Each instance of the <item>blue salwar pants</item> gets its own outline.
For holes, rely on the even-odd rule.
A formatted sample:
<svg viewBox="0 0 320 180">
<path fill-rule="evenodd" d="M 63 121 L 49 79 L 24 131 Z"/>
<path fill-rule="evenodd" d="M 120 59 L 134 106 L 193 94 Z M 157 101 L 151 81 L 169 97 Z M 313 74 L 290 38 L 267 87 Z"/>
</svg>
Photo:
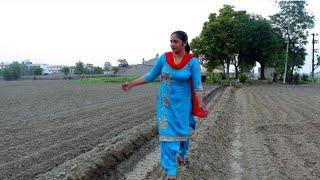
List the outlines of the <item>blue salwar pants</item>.
<svg viewBox="0 0 320 180">
<path fill-rule="evenodd" d="M 176 156 L 178 155 L 180 159 L 184 159 L 185 155 L 187 154 L 189 145 L 189 141 L 160 141 L 161 161 L 161 165 L 162 167 L 166 172 L 168 176 L 176 176 L 177 174 L 177 167 Z"/>
</svg>

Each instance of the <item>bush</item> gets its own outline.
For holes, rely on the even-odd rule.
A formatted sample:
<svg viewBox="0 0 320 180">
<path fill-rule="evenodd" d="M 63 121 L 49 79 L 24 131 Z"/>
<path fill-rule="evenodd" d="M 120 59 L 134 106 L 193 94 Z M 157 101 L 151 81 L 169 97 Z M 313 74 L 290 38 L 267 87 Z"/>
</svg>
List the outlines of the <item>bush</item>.
<svg viewBox="0 0 320 180">
<path fill-rule="evenodd" d="M 222 80 L 226 80 L 227 78 L 225 73 L 220 73 L 221 78 Z"/>
<path fill-rule="evenodd" d="M 307 74 L 303 74 L 301 78 L 303 80 L 301 81 L 308 82 L 309 80 L 309 76 Z"/>
<path fill-rule="evenodd" d="M 245 82 L 247 79 L 246 75 L 242 74 L 241 73 L 239 80 L 241 83 L 245 83 Z"/>
<path fill-rule="evenodd" d="M 221 76 L 220 75 L 216 75 L 212 74 L 210 77 L 209 82 L 212 83 L 220 83 L 221 81 Z"/>
<path fill-rule="evenodd" d="M 293 76 L 293 83 L 295 84 L 299 84 L 300 78 L 300 74 L 299 73 L 295 73 Z"/>
<path fill-rule="evenodd" d="M 23 66 L 17 62 L 13 62 L 13 63 L 8 66 L 8 67 L 3 70 L 3 76 L 5 80 L 16 80 L 21 77 L 21 76 L 23 72 Z"/>
</svg>

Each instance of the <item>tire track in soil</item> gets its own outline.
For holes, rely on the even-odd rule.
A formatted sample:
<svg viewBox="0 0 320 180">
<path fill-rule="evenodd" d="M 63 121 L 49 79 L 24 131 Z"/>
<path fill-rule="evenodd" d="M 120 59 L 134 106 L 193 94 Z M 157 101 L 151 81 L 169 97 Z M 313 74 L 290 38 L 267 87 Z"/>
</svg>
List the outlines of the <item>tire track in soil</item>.
<svg viewBox="0 0 320 180">
<path fill-rule="evenodd" d="M 288 98 L 285 93 L 280 93 L 286 89 L 282 87 L 277 87 L 270 90 L 270 87 L 266 89 L 266 87 L 262 87 L 257 91 L 252 92 L 255 93 L 259 93 L 260 97 L 263 97 L 262 101 L 267 102 L 271 100 L 272 104 L 270 104 L 269 109 L 274 109 L 271 105 L 276 105 L 281 108 L 276 110 L 284 111 L 288 114 L 292 114 L 289 120 L 284 121 L 279 124 L 278 118 L 271 119 L 271 121 L 264 125 L 260 125 L 258 129 L 265 135 L 265 145 L 269 150 L 275 165 L 283 176 L 278 179 L 319 179 L 319 165 L 313 165 L 313 171 L 310 170 L 310 167 L 306 167 L 305 162 L 307 160 L 300 152 L 304 152 L 313 157 L 319 157 L 319 147 L 312 143 L 300 143 L 309 141 L 303 134 L 308 134 L 319 133 L 318 128 L 313 127 L 318 123 L 309 123 L 317 120 L 314 117 L 305 115 L 314 109 L 309 107 L 300 108 L 296 105 L 302 102 L 288 99 L 295 97 L 290 94 Z M 301 140 L 298 143 L 294 144 L 289 140 L 293 138 Z M 309 148 L 304 148 L 299 152 L 296 150 L 298 145 Z M 296 90 L 296 96 L 300 96 Z M 309 151 L 313 148 L 312 152 Z M 261 96 L 262 94 L 266 96 Z"/>
<path fill-rule="evenodd" d="M 253 104 L 256 101 L 252 101 L 249 105 L 249 99 L 254 100 L 254 99 L 251 93 L 246 92 L 246 87 L 237 91 L 235 99 L 236 99 L 235 109 L 235 121 L 236 127 L 234 131 L 235 138 L 231 150 L 232 159 L 231 167 L 231 171 L 228 179 L 273 179 L 280 178 L 281 176 L 280 172 L 275 168 L 267 149 L 264 145 L 263 140 L 262 134 L 256 131 L 256 124 L 259 124 L 261 117 L 257 111 L 265 107 L 258 107 Z"/>
</svg>

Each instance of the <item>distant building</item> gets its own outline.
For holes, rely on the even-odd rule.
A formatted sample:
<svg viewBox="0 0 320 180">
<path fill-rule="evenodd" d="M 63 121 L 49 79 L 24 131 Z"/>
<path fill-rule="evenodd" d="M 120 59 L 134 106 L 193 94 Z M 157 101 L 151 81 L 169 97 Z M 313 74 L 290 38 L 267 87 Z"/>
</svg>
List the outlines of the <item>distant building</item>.
<svg viewBox="0 0 320 180">
<path fill-rule="evenodd" d="M 75 70 L 75 66 L 71 66 L 69 67 L 70 71 L 70 74 L 74 74 Z"/>
<path fill-rule="evenodd" d="M 65 67 L 69 67 L 65 65 L 49 65 L 48 68 L 49 74 L 61 74 L 61 70 Z"/>
<path fill-rule="evenodd" d="M 8 67 L 10 64 L 10 63 L 1 62 L 0 65 L 0 69 L 4 69 Z"/>
</svg>

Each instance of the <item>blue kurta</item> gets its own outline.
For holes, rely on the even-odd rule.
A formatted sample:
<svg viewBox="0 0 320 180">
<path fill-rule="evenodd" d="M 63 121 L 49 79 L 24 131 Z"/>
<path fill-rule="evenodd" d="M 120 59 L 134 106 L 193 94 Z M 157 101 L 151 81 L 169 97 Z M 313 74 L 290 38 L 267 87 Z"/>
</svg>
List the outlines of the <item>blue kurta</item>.
<svg viewBox="0 0 320 180">
<path fill-rule="evenodd" d="M 201 74 L 199 60 L 194 57 L 188 62 L 186 66 L 180 69 L 173 69 L 167 64 L 165 54 L 161 55 L 152 69 L 144 78 L 146 82 L 151 82 L 161 74 L 162 79 L 159 92 L 159 95 L 157 99 L 157 125 L 159 133 L 160 141 L 187 141 L 189 136 L 189 126 L 194 126 L 195 122 L 194 118 L 191 112 L 192 108 L 191 97 L 191 90 L 189 82 L 189 79 L 192 78 L 194 92 L 198 91 L 202 91 Z"/>
</svg>

